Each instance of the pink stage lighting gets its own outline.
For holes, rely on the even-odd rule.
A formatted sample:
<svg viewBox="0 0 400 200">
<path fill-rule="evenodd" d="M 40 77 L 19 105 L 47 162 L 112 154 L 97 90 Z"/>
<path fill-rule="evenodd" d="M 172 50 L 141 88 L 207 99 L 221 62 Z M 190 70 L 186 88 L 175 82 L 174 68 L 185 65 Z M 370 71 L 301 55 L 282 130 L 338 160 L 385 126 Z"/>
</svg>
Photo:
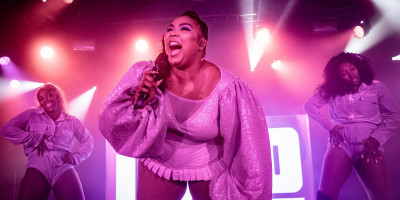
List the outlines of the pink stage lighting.
<svg viewBox="0 0 400 200">
<path fill-rule="evenodd" d="M 282 64 L 280 60 L 275 60 L 271 63 L 271 67 L 275 70 L 279 70 L 282 66 Z"/>
<path fill-rule="evenodd" d="M 5 56 L 4 56 L 0 58 L 0 65 L 3 65 L 4 66 L 9 64 L 11 60 L 10 59 L 9 57 Z"/>
<path fill-rule="evenodd" d="M 20 81 L 16 80 L 11 80 L 9 85 L 10 85 L 11 88 L 19 88 L 21 85 Z"/>
<path fill-rule="evenodd" d="M 360 38 L 358 39 L 365 37 L 369 31 L 369 24 L 363 21 L 361 21 L 358 25 L 354 27 L 353 32 L 353 34 L 356 38 Z"/>
<path fill-rule="evenodd" d="M 145 40 L 141 39 L 137 41 L 136 42 L 135 47 L 137 51 L 142 52 L 146 52 L 148 48 L 148 42 Z"/>
<path fill-rule="evenodd" d="M 0 102 L 4 101 L 5 100 L 10 99 L 28 92 L 33 90 L 43 85 L 43 83 L 34 82 L 25 80 L 21 80 L 14 79 L 8 82 L 8 80 L 4 81 L 0 78 Z"/>
<path fill-rule="evenodd" d="M 97 88 L 95 85 L 94 87 L 87 91 L 82 94 L 69 102 L 70 108 L 70 113 L 75 116 L 79 119 L 83 121 L 84 120 L 89 108 L 93 98 L 95 92 Z"/>
<path fill-rule="evenodd" d="M 42 47 L 40 51 L 40 56 L 41 54 L 42 58 L 46 59 L 50 59 L 53 58 L 54 54 L 54 50 L 50 47 L 49 46 L 45 46 L 43 47 Z"/>
<path fill-rule="evenodd" d="M 262 42 L 267 42 L 271 39 L 270 32 L 267 28 L 262 28 L 256 32 L 256 36 L 255 36 L 257 41 Z"/>
<path fill-rule="evenodd" d="M 356 26 L 355 28 L 354 26 L 353 33 L 356 38 L 360 38 L 364 37 L 364 31 L 362 27 L 360 26 Z"/>
</svg>

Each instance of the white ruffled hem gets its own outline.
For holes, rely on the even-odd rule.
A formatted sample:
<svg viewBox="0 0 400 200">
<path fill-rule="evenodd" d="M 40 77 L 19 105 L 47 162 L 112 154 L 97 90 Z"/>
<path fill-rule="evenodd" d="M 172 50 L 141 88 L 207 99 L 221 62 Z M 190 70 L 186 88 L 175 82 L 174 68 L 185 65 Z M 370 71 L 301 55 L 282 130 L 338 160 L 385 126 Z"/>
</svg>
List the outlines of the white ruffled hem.
<svg viewBox="0 0 400 200">
<path fill-rule="evenodd" d="M 192 169 L 172 169 L 162 163 L 159 162 L 150 158 L 143 158 L 139 160 L 152 171 L 159 176 L 164 178 L 168 180 L 189 181 L 193 181 L 210 180 L 216 175 L 222 172 L 226 169 L 226 164 L 221 159 L 212 163 L 207 166 L 202 168 Z"/>
</svg>

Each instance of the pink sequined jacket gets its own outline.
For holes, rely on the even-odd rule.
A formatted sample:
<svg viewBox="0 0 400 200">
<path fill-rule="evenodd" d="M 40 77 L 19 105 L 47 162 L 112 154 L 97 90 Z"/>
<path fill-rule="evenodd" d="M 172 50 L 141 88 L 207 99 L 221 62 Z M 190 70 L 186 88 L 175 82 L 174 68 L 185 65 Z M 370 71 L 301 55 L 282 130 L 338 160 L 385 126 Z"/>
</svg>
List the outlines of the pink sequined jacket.
<svg viewBox="0 0 400 200">
<path fill-rule="evenodd" d="M 267 125 L 263 111 L 256 97 L 244 82 L 235 77 L 225 70 L 220 68 L 222 78 L 208 98 L 195 114 L 182 124 L 173 119 L 174 115 L 166 103 L 165 95 L 158 89 L 154 98 L 144 109 L 134 110 L 132 105 L 133 93 L 140 82 L 144 71 L 151 69 L 152 62 L 142 61 L 133 65 L 123 77 L 106 100 L 104 109 L 100 115 L 99 126 L 101 132 L 118 153 L 126 156 L 138 158 L 156 158 L 163 154 L 163 143 L 166 137 L 167 129 L 175 129 L 194 138 L 207 140 L 211 133 L 214 132 L 223 137 L 223 154 L 220 161 L 224 163 L 224 169 L 211 178 L 210 195 L 212 199 L 234 199 L 238 200 L 245 199 L 260 199 L 264 200 L 272 198 L 272 172 L 270 148 Z"/>
</svg>

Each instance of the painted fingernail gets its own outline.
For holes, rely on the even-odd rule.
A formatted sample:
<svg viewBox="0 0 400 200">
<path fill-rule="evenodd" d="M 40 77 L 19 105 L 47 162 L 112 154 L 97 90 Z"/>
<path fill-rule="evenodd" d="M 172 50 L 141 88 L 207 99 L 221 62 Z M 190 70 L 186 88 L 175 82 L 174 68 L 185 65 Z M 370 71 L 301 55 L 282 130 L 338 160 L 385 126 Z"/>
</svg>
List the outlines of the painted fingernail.
<svg viewBox="0 0 400 200">
<path fill-rule="evenodd" d="M 361 158 L 364 158 L 364 154 L 363 155 L 362 153 Z"/>
<path fill-rule="evenodd" d="M 368 163 L 369 162 L 369 158 L 367 158 L 366 162 Z"/>
</svg>

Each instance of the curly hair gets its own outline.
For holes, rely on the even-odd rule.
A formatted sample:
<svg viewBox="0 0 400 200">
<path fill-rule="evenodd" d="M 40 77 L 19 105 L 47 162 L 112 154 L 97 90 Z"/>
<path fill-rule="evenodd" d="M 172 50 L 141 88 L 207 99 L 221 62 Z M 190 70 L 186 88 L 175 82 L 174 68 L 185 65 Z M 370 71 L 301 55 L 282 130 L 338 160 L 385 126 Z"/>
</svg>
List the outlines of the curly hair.
<svg viewBox="0 0 400 200">
<path fill-rule="evenodd" d="M 53 83 L 45 83 L 43 86 L 39 87 L 37 91 L 35 96 L 37 97 L 39 92 L 39 91 L 44 90 L 53 91 L 57 93 L 57 100 L 61 110 L 66 113 L 68 113 L 68 109 L 67 111 L 68 105 L 64 93 L 60 87 Z M 40 105 L 37 98 L 36 97 L 36 99 L 38 106 Z"/>
<path fill-rule="evenodd" d="M 353 64 L 357 69 L 360 75 L 360 81 L 369 85 L 371 84 L 374 78 L 374 72 L 372 69 L 370 60 L 366 57 L 362 55 L 353 53 L 343 52 L 330 59 L 324 69 L 323 76 L 324 74 L 324 81 L 317 89 L 317 91 L 321 91 L 325 99 L 332 99 L 338 96 L 342 96 L 351 93 L 351 86 L 339 76 L 339 67 L 342 63 L 347 62 Z"/>
</svg>

